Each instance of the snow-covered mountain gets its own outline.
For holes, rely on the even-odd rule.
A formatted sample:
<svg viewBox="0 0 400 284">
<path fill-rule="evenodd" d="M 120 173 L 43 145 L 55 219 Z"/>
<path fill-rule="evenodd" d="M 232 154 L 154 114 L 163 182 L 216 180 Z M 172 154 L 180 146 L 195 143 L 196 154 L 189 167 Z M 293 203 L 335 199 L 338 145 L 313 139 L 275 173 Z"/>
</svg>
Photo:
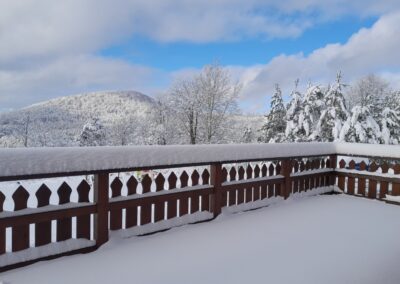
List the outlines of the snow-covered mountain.
<svg viewBox="0 0 400 284">
<path fill-rule="evenodd" d="M 107 128 L 114 128 L 115 124 L 132 123 L 136 123 L 139 121 L 145 121 L 148 114 L 155 105 L 155 101 L 150 97 L 141 93 L 133 91 L 104 91 L 61 97 L 29 106 L 19 110 L 0 114 L 0 143 L 4 146 L 17 146 L 26 143 L 25 139 L 28 137 L 27 146 L 58 146 L 77 145 L 77 137 L 82 130 L 83 126 L 89 121 L 94 119 L 98 120 Z"/>
</svg>

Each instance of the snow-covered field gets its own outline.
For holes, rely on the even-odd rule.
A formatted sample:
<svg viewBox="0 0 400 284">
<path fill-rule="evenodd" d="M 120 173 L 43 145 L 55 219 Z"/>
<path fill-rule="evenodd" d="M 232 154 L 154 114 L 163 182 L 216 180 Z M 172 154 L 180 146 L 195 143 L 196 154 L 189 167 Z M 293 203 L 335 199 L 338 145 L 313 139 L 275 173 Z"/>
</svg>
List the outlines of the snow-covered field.
<svg viewBox="0 0 400 284">
<path fill-rule="evenodd" d="M 123 239 L 115 235 L 111 237 L 111 241 L 94 253 L 66 257 L 7 272 L 0 275 L 0 279 L 6 283 L 171 283 L 364 283 L 400 283 L 400 277 L 400 247 L 398 243 L 400 232 L 400 207 L 366 199 L 342 195 L 318 196 L 295 200 L 290 200 L 261 209 L 237 214 L 224 214 L 210 222 L 186 226 L 149 236 Z"/>
</svg>

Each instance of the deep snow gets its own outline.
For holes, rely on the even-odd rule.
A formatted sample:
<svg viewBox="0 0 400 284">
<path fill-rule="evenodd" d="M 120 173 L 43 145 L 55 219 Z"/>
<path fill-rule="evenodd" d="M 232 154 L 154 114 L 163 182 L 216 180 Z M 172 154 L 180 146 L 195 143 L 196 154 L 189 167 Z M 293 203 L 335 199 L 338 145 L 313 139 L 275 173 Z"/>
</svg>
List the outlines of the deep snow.
<svg viewBox="0 0 400 284">
<path fill-rule="evenodd" d="M 235 144 L 193 145 L 143 146 L 68 147 L 60 148 L 28 148 L 0 149 L 0 169 L 1 177 L 25 175 L 83 172 L 89 172 L 105 170 L 112 170 L 117 171 L 130 168 L 159 167 L 175 165 L 176 167 L 191 164 L 207 164 L 215 162 L 230 162 L 304 156 L 337 154 L 341 155 L 376 156 L 400 159 L 400 145 L 384 145 L 353 143 L 307 143 Z"/>
<path fill-rule="evenodd" d="M 297 200 L 290 200 L 261 209 L 232 215 L 224 214 L 210 222 L 186 226 L 149 236 L 124 239 L 114 235 L 109 242 L 97 251 L 89 254 L 66 257 L 3 273 L 0 279 L 6 283 L 108 283 L 287 283 L 375 283 L 400 283 L 400 271 L 397 266 L 400 261 L 400 248 L 398 244 L 400 212 L 400 207 L 377 201 L 342 195 L 328 196 L 324 195 Z"/>
</svg>

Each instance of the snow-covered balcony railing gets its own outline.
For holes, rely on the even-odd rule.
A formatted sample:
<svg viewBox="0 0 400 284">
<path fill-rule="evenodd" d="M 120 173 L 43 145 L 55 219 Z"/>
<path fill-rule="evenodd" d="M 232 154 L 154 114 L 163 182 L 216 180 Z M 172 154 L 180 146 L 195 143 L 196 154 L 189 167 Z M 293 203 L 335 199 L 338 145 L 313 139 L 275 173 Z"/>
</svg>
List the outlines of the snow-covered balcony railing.
<svg viewBox="0 0 400 284">
<path fill-rule="evenodd" d="M 381 199 L 386 193 L 398 196 L 398 164 L 387 164 L 388 174 L 379 175 L 370 173 L 375 168 L 371 162 L 400 160 L 399 146 L 378 146 L 326 143 L 299 143 L 294 144 L 222 145 L 119 147 L 0 149 L 0 269 L 4 270 L 61 255 L 92 251 L 108 241 L 110 231 L 126 236 L 141 235 L 163 230 L 179 225 L 214 219 L 222 211 L 227 213 L 241 211 L 260 207 L 299 195 L 317 194 L 334 190 L 335 184 L 347 192 L 352 193 L 353 179 L 359 190 L 353 193 Z M 359 164 L 360 158 L 351 163 L 352 155 L 364 158 L 366 168 L 371 169 L 368 173 L 356 172 L 351 167 L 364 169 L 363 163 Z M 374 187 L 375 181 L 381 181 L 379 186 Z M 336 169 L 338 155 L 340 168 Z M 386 173 L 386 167 L 382 165 L 382 172 Z M 345 162 L 352 165 L 347 170 Z M 378 195 L 373 195 L 374 188 Z"/>
</svg>

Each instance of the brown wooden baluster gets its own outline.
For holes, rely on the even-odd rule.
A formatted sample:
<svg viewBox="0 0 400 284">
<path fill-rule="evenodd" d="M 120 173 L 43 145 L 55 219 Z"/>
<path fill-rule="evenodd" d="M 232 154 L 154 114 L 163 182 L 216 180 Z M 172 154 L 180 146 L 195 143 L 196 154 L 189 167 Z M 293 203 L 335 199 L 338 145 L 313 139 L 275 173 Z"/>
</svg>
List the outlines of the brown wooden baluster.
<svg viewBox="0 0 400 284">
<path fill-rule="evenodd" d="M 149 202 L 145 200 L 142 202 L 141 209 L 141 225 L 145 225 L 146 224 L 151 223 L 152 211 L 152 203 Z M 141 182 L 143 191 L 142 190 L 143 194 L 149 193 L 151 190 L 152 179 L 146 174 L 143 178 Z"/>
<path fill-rule="evenodd" d="M 267 185 L 263 184 L 261 185 L 260 198 L 263 199 L 264 199 L 268 197 L 268 190 Z M 261 177 L 266 177 L 267 175 L 267 168 L 266 164 L 262 164 L 264 165 L 261 168 Z"/>
<path fill-rule="evenodd" d="M 186 197 L 182 197 L 184 198 L 180 198 L 179 213 L 180 217 L 181 216 L 188 214 L 188 198 Z M 187 187 L 188 185 L 188 181 L 189 177 L 185 170 L 183 172 L 180 177 L 181 184 L 181 188 Z"/>
<path fill-rule="evenodd" d="M 395 196 L 400 196 L 400 183 L 393 183 L 392 188 L 392 195 Z M 395 175 L 399 175 L 400 173 L 400 163 L 399 165 L 398 163 L 393 166 L 394 173 Z"/>
<path fill-rule="evenodd" d="M 366 185 L 366 181 L 365 178 L 360 178 L 362 177 L 358 178 L 358 192 L 356 192 L 360 195 L 365 196 Z M 366 164 L 363 160 L 359 165 L 360 171 L 365 171 L 366 169 Z"/>
<path fill-rule="evenodd" d="M 6 229 L 5 227 L 1 225 L 1 220 L 0 222 L 0 254 L 4 254 L 6 250 Z M 0 191 L 0 213 L 3 212 L 3 207 L 5 199 L 5 195 Z"/>
<path fill-rule="evenodd" d="M 310 178 L 305 178 L 305 191 L 306 191 L 310 190 L 312 186 L 310 180 Z M 307 171 L 311 170 L 311 164 L 310 160 L 307 160 L 305 164 L 305 170 Z"/>
<path fill-rule="evenodd" d="M 173 199 L 168 201 L 167 218 L 168 219 L 174 218 L 177 217 L 177 199 Z M 171 190 L 176 189 L 177 177 L 173 171 L 169 176 L 168 179 L 168 185 L 169 185 L 168 189 Z"/>
<path fill-rule="evenodd" d="M 386 197 L 386 194 L 388 194 L 388 182 L 386 181 L 381 181 L 380 183 L 380 187 L 379 198 L 382 199 Z M 389 169 L 389 166 L 385 163 L 381 166 L 382 172 L 383 174 L 387 174 Z"/>
<path fill-rule="evenodd" d="M 203 211 L 210 211 L 210 201 L 209 194 L 202 194 L 201 196 L 202 200 L 201 205 L 202 208 L 200 209 Z M 211 184 L 210 183 L 210 174 L 208 170 L 206 169 L 205 169 L 202 174 L 202 179 L 203 185 Z"/>
<path fill-rule="evenodd" d="M 345 191 L 345 176 L 339 176 L 338 179 L 338 186 L 344 193 Z M 346 165 L 346 162 L 342 159 L 339 163 L 339 168 L 344 169 Z"/>
<path fill-rule="evenodd" d="M 24 249 L 29 248 L 29 224 L 26 225 L 12 226 L 12 251 L 19 251 Z M 23 186 L 19 186 L 12 196 L 14 203 L 14 211 L 22 210 L 27 208 L 27 203 L 29 196 L 29 194 Z"/>
<path fill-rule="evenodd" d="M 190 209 L 190 213 L 192 214 L 199 211 L 199 205 L 200 201 L 199 199 L 199 195 L 195 194 L 197 195 L 192 194 L 190 200 L 190 205 L 191 203 Z M 192 186 L 197 186 L 199 183 L 200 176 L 197 170 L 194 170 L 191 176 Z"/>
<path fill-rule="evenodd" d="M 260 199 L 260 186 L 255 186 L 253 189 L 253 200 L 255 201 Z M 258 164 L 254 167 L 254 178 L 259 178 L 260 174 L 260 168 Z"/>
<path fill-rule="evenodd" d="M 377 198 L 377 194 L 376 196 L 377 190 L 377 181 L 373 179 L 370 178 L 369 180 L 368 193 L 368 198 L 375 199 Z M 376 172 L 377 168 L 378 168 L 376 164 L 373 161 L 370 165 L 369 170 L 369 172 Z"/>
<path fill-rule="evenodd" d="M 38 223 L 35 224 L 35 245 L 36 247 L 44 245 L 51 243 L 51 220 L 47 221 Z M 44 184 L 42 184 L 36 193 L 36 197 L 38 202 L 37 208 L 48 206 L 50 202 L 51 190 Z"/>
<path fill-rule="evenodd" d="M 328 174 L 324 174 L 323 176 L 322 174 L 321 183 L 322 181 L 322 186 L 329 186 L 329 176 Z M 321 159 L 321 169 L 325 169 L 326 167 L 326 163 L 325 159 Z"/>
<path fill-rule="evenodd" d="M 225 190 L 220 193 L 221 199 L 221 205 L 220 203 L 221 208 L 228 206 L 228 191 L 225 191 Z M 223 183 L 227 181 L 228 174 L 226 168 L 224 167 L 222 167 L 221 175 L 221 183 Z"/>
<path fill-rule="evenodd" d="M 323 185 L 322 176 L 323 175 L 316 175 L 315 178 L 315 187 L 321 187 Z M 321 168 L 321 161 L 322 160 L 318 159 L 316 160 L 315 161 L 315 169 L 317 170 Z"/>
<path fill-rule="evenodd" d="M 91 227 L 90 222 L 90 214 L 86 215 L 77 216 L 77 238 L 81 238 L 90 239 L 90 231 Z M 77 189 L 78 197 L 78 202 L 83 202 L 87 203 L 89 202 L 89 198 L 90 186 L 87 182 L 86 180 L 82 180 L 82 182 L 78 185 Z"/>
<path fill-rule="evenodd" d="M 247 188 L 245 190 L 245 203 L 252 202 L 253 198 L 253 187 L 251 186 L 247 186 Z M 253 177 L 253 170 L 250 164 L 247 166 L 246 173 L 246 178 L 247 180 L 251 180 Z"/>
<path fill-rule="evenodd" d="M 299 182 L 299 192 L 301 192 L 305 191 L 305 182 L 304 178 L 300 178 L 302 179 L 299 179 L 298 184 Z M 304 161 L 301 161 L 299 165 L 299 168 L 300 172 L 304 172 L 305 170 L 305 165 Z"/>
<path fill-rule="evenodd" d="M 137 215 L 138 207 L 136 204 L 135 206 L 131 206 L 126 208 L 126 228 L 130 228 L 134 226 L 137 226 Z M 138 183 L 137 179 L 133 176 L 131 176 L 127 182 L 127 188 L 128 190 L 127 195 L 129 196 L 136 195 L 137 193 L 137 189 Z"/>
<path fill-rule="evenodd" d="M 275 184 L 275 196 L 282 196 L 283 192 L 281 191 L 285 188 L 284 187 L 280 182 L 279 184 Z M 277 176 L 278 175 L 283 175 L 282 171 L 282 167 L 280 162 L 276 162 L 275 171 Z"/>
<path fill-rule="evenodd" d="M 298 179 L 295 179 L 293 182 L 293 193 L 299 192 L 299 183 Z M 294 160 L 293 163 L 293 171 L 294 173 L 298 173 L 299 171 L 299 164 L 297 160 Z"/>
<path fill-rule="evenodd" d="M 268 198 L 270 198 L 274 196 L 277 196 L 277 190 L 273 190 L 278 187 L 277 186 L 276 184 L 269 184 L 267 188 L 268 188 Z M 271 162 L 268 168 L 268 176 L 270 177 L 274 176 L 275 167 L 274 166 Z"/>
<path fill-rule="evenodd" d="M 72 236 L 72 220 L 71 216 L 66 218 L 58 219 L 57 222 L 57 241 L 63 241 L 71 238 Z M 57 192 L 59 197 L 59 203 L 60 205 L 65 204 L 70 202 L 70 197 L 72 190 L 69 185 L 65 182 L 63 182 L 61 186 L 59 188 Z"/>
<path fill-rule="evenodd" d="M 238 205 L 244 203 L 244 190 L 243 188 L 239 188 L 238 193 L 237 203 Z M 243 167 L 241 166 L 240 165 L 238 172 L 238 180 L 243 180 L 244 178 L 245 171 Z"/>
<path fill-rule="evenodd" d="M 237 191 L 236 189 L 232 189 L 230 190 L 229 191 L 229 201 L 228 205 L 231 206 L 236 205 L 236 199 Z M 237 175 L 236 168 L 234 167 L 232 167 L 229 172 L 229 180 L 232 181 L 236 181 L 236 173 Z"/>
<path fill-rule="evenodd" d="M 115 210 L 110 210 L 110 230 L 117 230 L 122 229 L 122 209 L 113 209 Z M 111 184 L 111 197 L 113 198 L 120 197 L 123 185 L 119 177 L 115 177 Z"/>
<path fill-rule="evenodd" d="M 157 222 L 163 220 L 164 220 L 164 214 L 165 206 L 165 202 L 160 200 L 157 200 L 155 203 L 154 207 L 155 209 L 154 218 L 155 222 Z M 164 190 L 165 179 L 163 175 L 161 173 L 156 177 L 155 181 L 156 187 L 156 192 L 159 192 Z"/>
<path fill-rule="evenodd" d="M 354 195 L 355 193 L 355 178 L 350 176 L 348 177 L 347 194 Z M 349 168 L 350 170 L 354 170 L 355 168 L 355 161 L 353 160 L 352 159 L 349 163 Z"/>
</svg>

